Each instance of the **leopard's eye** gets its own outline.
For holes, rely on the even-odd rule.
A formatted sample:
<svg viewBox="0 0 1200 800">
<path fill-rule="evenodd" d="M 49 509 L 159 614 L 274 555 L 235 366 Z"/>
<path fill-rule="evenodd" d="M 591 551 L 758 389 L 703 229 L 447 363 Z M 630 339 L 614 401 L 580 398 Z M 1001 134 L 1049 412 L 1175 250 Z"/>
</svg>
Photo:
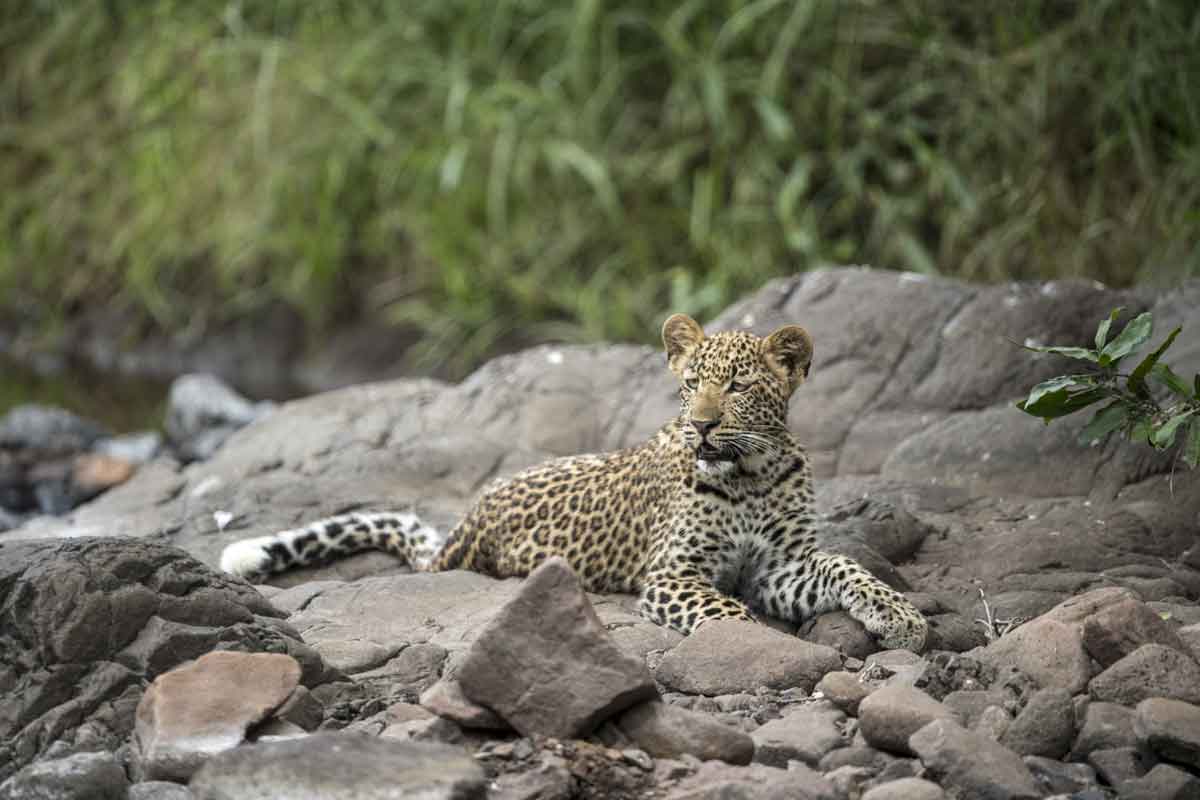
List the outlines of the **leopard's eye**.
<svg viewBox="0 0 1200 800">
<path fill-rule="evenodd" d="M 749 381 L 743 382 L 735 381 L 730 384 L 730 391 L 734 393 L 743 393 L 749 390 L 753 386 L 753 382 Z"/>
<path fill-rule="evenodd" d="M 691 391 L 695 391 L 698 387 L 698 378 L 694 377 L 686 377 L 683 382 L 686 388 Z"/>
</svg>

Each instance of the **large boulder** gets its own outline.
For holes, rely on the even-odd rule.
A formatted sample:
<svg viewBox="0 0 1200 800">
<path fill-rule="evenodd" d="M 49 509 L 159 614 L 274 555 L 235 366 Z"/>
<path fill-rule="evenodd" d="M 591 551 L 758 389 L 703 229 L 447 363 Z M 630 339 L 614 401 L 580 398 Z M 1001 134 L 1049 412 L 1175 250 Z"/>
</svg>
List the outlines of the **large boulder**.
<svg viewBox="0 0 1200 800">
<path fill-rule="evenodd" d="M 325 677 L 325 666 L 263 597 L 246 584 L 216 573 L 180 549 L 145 540 L 99 538 L 0 543 L 0 734 L 0 779 L 38 757 L 57 741 L 83 749 L 115 748 L 133 728 L 134 712 L 148 681 L 184 661 L 215 649 L 289 653 L 302 662 L 306 682 L 313 686 Z"/>
</svg>

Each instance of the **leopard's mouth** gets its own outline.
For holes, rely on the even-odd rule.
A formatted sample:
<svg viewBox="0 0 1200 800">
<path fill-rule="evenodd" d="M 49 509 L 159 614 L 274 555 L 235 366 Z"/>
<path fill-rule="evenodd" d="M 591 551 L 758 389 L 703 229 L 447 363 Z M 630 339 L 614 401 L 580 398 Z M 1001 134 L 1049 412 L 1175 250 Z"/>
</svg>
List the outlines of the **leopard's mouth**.
<svg viewBox="0 0 1200 800">
<path fill-rule="evenodd" d="M 733 451 L 717 447 L 707 442 L 701 441 L 695 449 L 697 460 L 706 461 L 733 461 L 735 458 Z"/>
</svg>

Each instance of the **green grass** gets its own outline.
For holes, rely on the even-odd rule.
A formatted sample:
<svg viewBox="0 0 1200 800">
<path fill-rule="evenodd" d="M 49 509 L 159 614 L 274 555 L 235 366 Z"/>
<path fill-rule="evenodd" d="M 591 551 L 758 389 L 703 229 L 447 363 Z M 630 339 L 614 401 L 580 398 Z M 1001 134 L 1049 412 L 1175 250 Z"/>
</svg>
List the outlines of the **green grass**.
<svg viewBox="0 0 1200 800">
<path fill-rule="evenodd" d="M 413 327 L 424 335 L 409 357 L 444 362 L 460 373 L 509 340 L 651 339 L 668 309 L 707 315 L 770 278 L 829 263 L 855 262 L 984 280 L 1088 276 L 1116 285 L 1200 274 L 1200 8 L 1194 2 L 869 0 L 760 0 L 756 2 L 477 0 L 206 2 L 199 0 L 30 0 L 0 13 L 0 292 L 60 320 L 84 304 L 109 303 L 159 326 L 202 332 L 205 326 L 281 303 L 300 309 L 316 332 L 352 317 L 371 317 Z"/>
</svg>

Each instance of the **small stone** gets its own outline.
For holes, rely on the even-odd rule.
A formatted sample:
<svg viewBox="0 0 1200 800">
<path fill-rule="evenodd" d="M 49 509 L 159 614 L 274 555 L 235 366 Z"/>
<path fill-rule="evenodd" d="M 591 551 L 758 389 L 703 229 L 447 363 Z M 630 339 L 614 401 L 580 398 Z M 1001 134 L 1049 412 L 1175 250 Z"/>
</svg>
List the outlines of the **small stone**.
<svg viewBox="0 0 1200 800">
<path fill-rule="evenodd" d="M 454 721 L 466 728 L 497 730 L 508 729 L 508 724 L 491 710 L 471 701 L 463 692 L 461 685 L 455 679 L 443 678 L 422 693 L 419 700 L 422 706 L 437 715 Z"/>
<path fill-rule="evenodd" d="M 431 800 L 484 800 L 487 789 L 483 770 L 458 746 L 338 733 L 311 735 L 301 739 L 244 746 L 215 756 L 196 772 L 188 784 L 197 800 L 264 800 L 275 797 L 319 797 L 323 800 L 358 800 L 362 798 L 419 797 Z"/>
<path fill-rule="evenodd" d="M 877 642 L 860 622 L 844 611 L 836 611 L 818 615 L 803 624 L 798 633 L 804 640 L 821 645 L 828 646 L 847 656 L 859 658 L 865 658 L 879 649 Z"/>
<path fill-rule="evenodd" d="M 262 721 L 285 702 L 299 684 L 301 667 L 291 656 L 281 654 L 216 651 L 159 676 L 147 690 L 137 706 L 135 726 L 135 762 L 141 775 L 150 779 L 186 780 L 206 760 L 217 753 L 234 748 L 243 741 L 247 729 Z"/>
<path fill-rule="evenodd" d="M 1053 759 L 1060 758 L 1068 752 L 1075 735 L 1074 707 L 1072 697 L 1066 690 L 1058 688 L 1041 689 L 1032 694 L 1026 704 L 999 739 L 1002 744 L 1020 755 L 1027 756 L 1041 756 Z"/>
<path fill-rule="evenodd" d="M 1030 676 L 1043 688 L 1058 687 L 1075 694 L 1083 690 L 1091 676 L 1091 660 L 1084 647 L 1079 626 L 1060 622 L 1047 616 L 1043 616 L 1017 628 L 989 645 L 981 652 L 981 659 L 999 669 L 1014 668 Z"/>
<path fill-rule="evenodd" d="M 988 798 L 1041 798 L 1044 794 L 1039 784 L 1019 756 L 986 736 L 966 730 L 954 722 L 946 719 L 938 719 L 930 723 L 911 736 L 909 745 L 929 770 L 940 777 L 941 784 L 956 790 L 969 797 Z"/>
<path fill-rule="evenodd" d="M 1153 610 L 1144 603 L 1132 596 L 1127 596 L 1101 609 L 1083 621 L 1083 641 L 1085 649 L 1102 667 L 1107 668 L 1145 644 L 1155 643 L 1181 651 L 1187 651 L 1174 626 L 1165 621 Z"/>
<path fill-rule="evenodd" d="M 1135 711 L 1134 722 L 1134 732 L 1139 744 L 1149 748 L 1164 759 L 1183 764 L 1200 771 L 1200 706 L 1164 698 L 1150 698 L 1139 703 Z"/>
<path fill-rule="evenodd" d="M 652 771 L 654 768 L 654 759 L 644 751 L 639 749 L 632 748 L 621 751 L 625 761 L 636 766 L 645 771 Z"/>
<path fill-rule="evenodd" d="M 1090 765 L 1078 763 L 1067 763 L 1051 758 L 1031 755 L 1024 758 L 1024 763 L 1048 794 L 1068 794 L 1085 791 L 1097 786 L 1096 772 Z"/>
<path fill-rule="evenodd" d="M 869 687 L 858 680 L 858 674 L 846 671 L 834 671 L 826 674 L 816 685 L 815 691 L 821 693 L 832 703 L 847 714 L 857 716 L 859 704 L 873 691 L 873 687 Z"/>
<path fill-rule="evenodd" d="M 587 733 L 605 719 L 657 694 L 654 683 L 643 661 L 622 651 L 611 639 L 565 559 L 550 558 L 528 576 L 513 597 L 486 626 L 468 650 L 455 675 L 467 699 L 491 709 L 523 735 L 574 737 Z"/>
<path fill-rule="evenodd" d="M 1200 780 L 1180 768 L 1166 764 L 1158 764 L 1142 777 L 1124 782 L 1117 787 L 1121 800 L 1194 800 L 1200 796 Z"/>
<path fill-rule="evenodd" d="M 616 721 L 618 728 L 643 750 L 654 758 L 674 758 L 686 753 L 704 760 L 716 759 L 734 764 L 748 764 L 755 752 L 755 742 L 750 736 L 714 720 L 703 714 L 656 701 L 640 704 L 622 714 Z"/>
<path fill-rule="evenodd" d="M 23 768 L 0 784 L 0 797 L 9 800 L 125 800 L 129 786 L 125 773 L 111 753 L 90 752 L 74 754 L 63 758 L 38 761 Z"/>
<path fill-rule="evenodd" d="M 149 781 L 135 784 L 130 787 L 127 800 L 192 800 L 194 796 L 187 787 L 176 783 L 163 781 Z"/>
<path fill-rule="evenodd" d="M 306 731 L 314 731 L 320 726 L 324 719 L 324 705 L 305 687 L 301 685 L 296 687 L 282 706 L 272 714 L 275 718 L 293 723 Z"/>
<path fill-rule="evenodd" d="M 944 791 L 936 784 L 920 778 L 908 777 L 881 784 L 874 787 L 862 794 L 861 800 L 943 800 L 946 796 Z"/>
<path fill-rule="evenodd" d="M 1094 750 L 1087 755 L 1088 763 L 1094 767 L 1101 778 L 1109 785 L 1116 786 L 1126 781 L 1141 777 L 1153 766 L 1154 758 L 1136 747 L 1121 747 Z"/>
<path fill-rule="evenodd" d="M 957 721 L 953 711 L 920 690 L 902 685 L 882 687 L 863 700 L 859 708 L 860 729 L 867 742 L 876 747 L 893 752 L 909 755 L 915 754 L 909 745 L 909 739 L 914 733 L 937 719 Z"/>
<path fill-rule="evenodd" d="M 955 712 L 963 725 L 973 729 L 986 708 L 996 706 L 1003 708 L 1011 701 L 1011 695 L 1006 691 L 999 689 L 977 689 L 975 690 L 958 690 L 951 692 L 942 699 L 942 703 Z"/>
<path fill-rule="evenodd" d="M 654 674 L 663 685 L 678 691 L 712 696 L 754 690 L 763 686 L 775 689 L 800 687 L 809 692 L 826 673 L 841 668 L 841 657 L 832 648 L 807 642 L 756 623 L 734 620 L 718 620 L 702 625 L 666 654 Z"/>
<path fill-rule="evenodd" d="M 981 734 L 999 743 L 1013 722 L 1012 718 L 1006 710 L 999 706 L 988 706 L 980 715 L 972 729 Z"/>
<path fill-rule="evenodd" d="M 1131 708 L 1111 703 L 1095 701 L 1089 703 L 1069 756 L 1071 761 L 1084 761 L 1095 750 L 1137 746 L 1134 729 L 1134 712 Z"/>
<path fill-rule="evenodd" d="M 575 795 L 575 779 L 561 758 L 549 757 L 535 769 L 505 774 L 497 777 L 491 790 L 488 794 L 489 800 L 568 800 Z"/>
<path fill-rule="evenodd" d="M 785 768 L 790 760 L 800 761 L 811 767 L 817 766 L 825 755 L 833 750 L 848 745 L 848 738 L 842 728 L 846 718 L 844 713 L 829 704 L 819 704 L 796 709 L 782 718 L 766 723 L 753 732 L 752 737 L 754 744 L 754 762 Z"/>
<path fill-rule="evenodd" d="M 1131 706 L 1151 697 L 1164 697 L 1195 704 L 1200 703 L 1200 664 L 1178 650 L 1159 644 L 1146 644 L 1113 664 L 1090 681 L 1088 691 L 1092 699 L 1118 703 Z"/>
</svg>

